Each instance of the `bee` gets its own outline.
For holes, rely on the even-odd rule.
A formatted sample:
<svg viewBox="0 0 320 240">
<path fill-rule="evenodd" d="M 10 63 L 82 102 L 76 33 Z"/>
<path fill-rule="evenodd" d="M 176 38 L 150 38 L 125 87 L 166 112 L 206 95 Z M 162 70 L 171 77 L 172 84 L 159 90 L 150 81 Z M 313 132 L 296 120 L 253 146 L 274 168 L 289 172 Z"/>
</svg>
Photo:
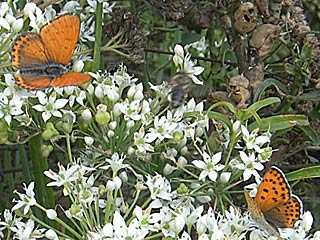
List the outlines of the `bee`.
<svg viewBox="0 0 320 240">
<path fill-rule="evenodd" d="M 192 85 L 191 79 L 184 73 L 177 73 L 171 80 L 169 84 L 172 86 L 171 91 L 169 97 L 172 107 L 176 108 L 180 106 L 183 102 L 186 96 L 190 90 Z"/>
</svg>

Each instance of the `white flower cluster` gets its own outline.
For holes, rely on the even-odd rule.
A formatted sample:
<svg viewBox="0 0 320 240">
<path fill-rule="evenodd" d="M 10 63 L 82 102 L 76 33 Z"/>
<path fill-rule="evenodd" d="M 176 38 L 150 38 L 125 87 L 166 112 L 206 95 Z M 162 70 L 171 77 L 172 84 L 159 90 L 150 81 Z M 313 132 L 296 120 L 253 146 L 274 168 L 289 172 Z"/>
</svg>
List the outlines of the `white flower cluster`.
<svg viewBox="0 0 320 240">
<path fill-rule="evenodd" d="M 46 93 L 39 92 L 24 98 L 24 105 L 30 105 L 29 100 L 35 104 L 31 108 L 41 113 L 43 123 L 53 119 L 60 120 L 65 113 L 72 114 L 72 124 L 82 121 L 89 122 L 95 131 L 85 136 L 86 150 L 82 155 L 82 164 L 73 163 L 66 167 L 59 165 L 59 171 L 48 170 L 44 173 L 51 181 L 48 186 L 62 188 L 63 196 L 70 199 L 70 205 L 63 209 L 65 216 L 72 220 L 74 226 L 70 226 L 59 218 L 54 210 L 45 208 L 35 201 L 34 182 L 25 188 L 25 194 L 17 193 L 19 198 L 13 208 L 4 212 L 3 219 L 0 223 L 2 235 L 9 232 L 17 239 L 34 239 L 41 236 L 51 239 L 58 239 L 61 231 L 53 228 L 49 229 L 43 225 L 37 226 L 32 218 L 26 221 L 13 212 L 21 209 L 26 216 L 31 213 L 31 209 L 36 207 L 45 212 L 47 217 L 58 222 L 68 229 L 73 238 L 80 238 L 84 236 L 88 239 L 143 239 L 150 235 L 181 239 L 193 239 L 195 236 L 200 239 L 244 239 L 249 235 L 251 239 L 266 239 L 264 231 L 256 228 L 249 218 L 248 214 L 242 214 L 236 206 L 223 211 L 205 210 L 204 204 L 215 202 L 214 209 L 224 194 L 224 189 L 235 184 L 241 175 L 245 181 L 254 176 L 259 182 L 259 173 L 263 168 L 262 163 L 270 158 L 272 149 L 268 145 L 271 136 L 268 132 L 260 135 L 258 129 L 251 132 L 237 121 L 228 132 L 223 146 L 230 144 L 232 135 L 238 138 L 236 147 L 238 151 L 230 161 L 223 151 L 213 153 L 204 140 L 209 127 L 209 118 L 203 111 L 203 103 L 197 104 L 192 100 L 176 109 L 169 109 L 161 116 L 157 107 L 161 104 L 160 100 L 146 98 L 143 93 L 143 85 L 127 73 L 125 67 L 120 67 L 114 74 L 104 73 L 97 73 L 93 82 L 84 91 L 77 87 L 70 87 Z M 179 183 L 171 182 L 161 174 L 143 176 L 136 168 L 137 164 L 129 164 L 133 159 L 149 162 L 156 157 L 166 162 L 162 170 L 165 175 L 187 173 L 193 183 L 189 185 L 184 180 Z M 289 239 L 312 239 L 307 233 L 310 229 L 313 217 L 306 211 L 302 220 L 297 222 L 296 227 L 300 231 L 283 230 L 281 234 Z M 134 203 L 129 206 L 125 197 L 117 194 L 130 183 L 135 189 Z M 117 147 L 118 151 L 114 151 L 110 158 L 106 158 L 103 153 L 112 146 Z M 191 146 L 196 148 L 202 159 L 195 157 L 190 162 Z M 97 185 L 98 177 L 102 172 L 108 177 L 104 185 Z M 90 223 L 86 229 L 79 232 L 75 231 L 83 222 Z M 20 91 L 12 90 L 11 98 Z M 146 198 L 144 202 L 138 203 L 142 196 Z M 319 235 L 318 231 L 313 236 L 314 240 Z M 34 120 L 29 120 L 29 126 L 33 124 Z M 149 198 L 145 196 L 148 191 Z M 189 232 L 194 228 L 194 233 Z"/>
</svg>

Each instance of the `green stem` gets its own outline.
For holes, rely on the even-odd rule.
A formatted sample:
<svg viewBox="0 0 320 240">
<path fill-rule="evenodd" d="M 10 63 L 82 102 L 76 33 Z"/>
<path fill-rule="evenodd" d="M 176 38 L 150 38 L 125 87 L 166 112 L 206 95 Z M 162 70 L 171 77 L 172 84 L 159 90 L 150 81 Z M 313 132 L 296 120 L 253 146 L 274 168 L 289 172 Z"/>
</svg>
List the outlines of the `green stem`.
<svg viewBox="0 0 320 240">
<path fill-rule="evenodd" d="M 100 61 L 101 55 L 100 51 L 101 47 L 102 29 L 102 14 L 103 16 L 102 7 L 102 2 L 101 2 L 97 0 L 96 14 L 95 31 L 95 39 L 93 60 L 93 67 L 92 71 L 98 71 L 100 68 Z"/>
</svg>

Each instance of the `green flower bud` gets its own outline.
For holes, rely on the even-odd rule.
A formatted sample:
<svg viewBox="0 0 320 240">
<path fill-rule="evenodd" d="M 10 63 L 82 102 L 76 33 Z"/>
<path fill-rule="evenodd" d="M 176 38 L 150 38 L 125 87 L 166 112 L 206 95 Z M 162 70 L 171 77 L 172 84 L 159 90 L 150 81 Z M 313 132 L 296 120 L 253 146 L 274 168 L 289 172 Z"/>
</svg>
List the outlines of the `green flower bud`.
<svg viewBox="0 0 320 240">
<path fill-rule="evenodd" d="M 180 142 L 183 138 L 184 136 L 181 132 L 177 131 L 176 130 L 173 134 L 173 139 L 176 143 Z"/>
<path fill-rule="evenodd" d="M 4 119 L 4 118 L 0 120 L 0 144 L 4 144 L 8 143 L 8 131 L 9 127 L 7 123 Z"/>
<path fill-rule="evenodd" d="M 71 215 L 75 216 L 76 215 L 81 211 L 81 207 L 75 204 L 72 204 L 71 209 L 70 207 L 70 211 Z"/>
<path fill-rule="evenodd" d="M 101 125 L 105 125 L 109 123 L 110 119 L 110 114 L 107 112 L 97 112 L 95 115 L 95 119 L 98 124 Z"/>
<path fill-rule="evenodd" d="M 41 147 L 41 154 L 43 158 L 47 159 L 50 154 L 53 150 L 53 146 L 51 145 L 46 145 L 42 144 Z"/>
<path fill-rule="evenodd" d="M 59 135 L 59 133 L 55 128 L 52 122 L 47 122 L 46 124 L 46 128 L 44 132 L 42 133 L 42 137 L 44 140 L 48 140 Z"/>
<path fill-rule="evenodd" d="M 188 191 L 188 189 L 185 184 L 182 183 L 182 185 L 181 183 L 177 190 L 177 193 L 180 194 L 186 194 Z"/>
<path fill-rule="evenodd" d="M 65 133 L 71 133 L 73 126 L 74 121 L 75 123 L 75 118 L 74 114 L 69 113 L 65 113 L 67 114 L 64 114 L 60 121 L 56 124 L 56 127 L 61 131 Z"/>
</svg>

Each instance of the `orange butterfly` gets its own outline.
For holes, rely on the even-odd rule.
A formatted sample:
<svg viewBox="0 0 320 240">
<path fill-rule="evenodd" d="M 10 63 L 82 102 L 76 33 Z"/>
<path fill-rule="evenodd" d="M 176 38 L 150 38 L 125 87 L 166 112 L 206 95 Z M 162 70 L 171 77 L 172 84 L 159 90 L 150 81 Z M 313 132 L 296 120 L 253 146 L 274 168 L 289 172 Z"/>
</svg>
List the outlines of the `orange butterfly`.
<svg viewBox="0 0 320 240">
<path fill-rule="evenodd" d="M 273 166 L 265 174 L 258 188 L 257 194 L 254 199 L 251 198 L 245 188 L 245 196 L 251 216 L 260 227 L 265 230 L 271 235 L 276 236 L 281 239 L 278 228 L 292 228 L 294 224 L 300 217 L 302 213 L 302 203 L 299 198 L 291 193 L 291 189 L 283 172 L 279 169 Z"/>
<path fill-rule="evenodd" d="M 90 80 L 91 76 L 83 73 L 69 72 L 66 66 L 70 61 L 79 38 L 80 26 L 80 20 L 79 16 L 73 16 L 69 14 L 66 14 L 55 19 L 51 22 L 40 29 L 40 34 L 32 33 L 25 33 L 21 35 L 15 40 L 11 54 L 12 65 L 18 68 L 19 72 L 15 76 L 18 85 L 29 90 L 42 90 L 51 87 L 61 87 L 75 85 L 80 85 Z"/>
</svg>

